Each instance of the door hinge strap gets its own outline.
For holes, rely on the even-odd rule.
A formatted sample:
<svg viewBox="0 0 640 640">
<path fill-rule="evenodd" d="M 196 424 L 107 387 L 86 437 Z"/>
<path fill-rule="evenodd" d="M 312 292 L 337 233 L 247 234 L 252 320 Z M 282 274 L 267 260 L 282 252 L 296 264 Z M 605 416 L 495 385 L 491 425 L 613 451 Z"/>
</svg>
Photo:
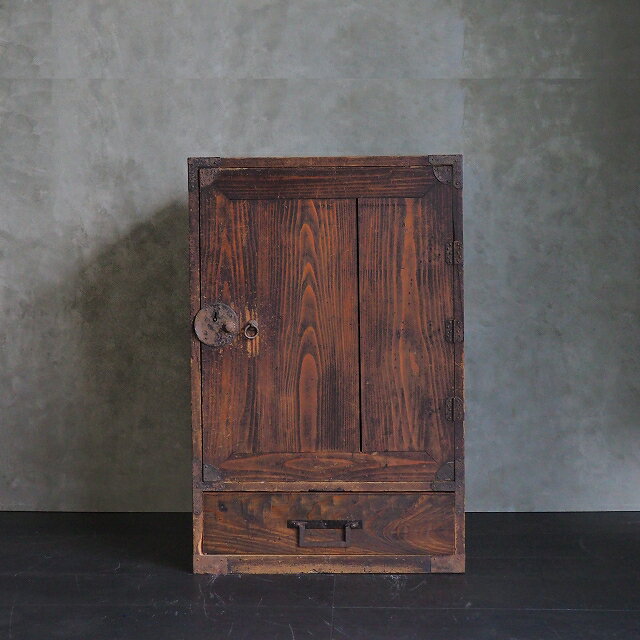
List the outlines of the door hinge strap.
<svg viewBox="0 0 640 640">
<path fill-rule="evenodd" d="M 462 398 L 456 396 L 447 398 L 445 406 L 445 414 L 446 420 L 454 422 L 458 422 L 464 420 L 464 406 Z"/>
<path fill-rule="evenodd" d="M 445 249 L 445 260 L 447 264 L 458 265 L 463 264 L 463 244 L 459 241 L 452 241 L 454 242 L 447 243 Z"/>
<path fill-rule="evenodd" d="M 445 338 L 447 342 L 454 343 L 458 343 L 463 342 L 464 338 L 464 334 L 463 325 L 460 320 L 452 319 L 446 320 L 445 333 Z"/>
</svg>

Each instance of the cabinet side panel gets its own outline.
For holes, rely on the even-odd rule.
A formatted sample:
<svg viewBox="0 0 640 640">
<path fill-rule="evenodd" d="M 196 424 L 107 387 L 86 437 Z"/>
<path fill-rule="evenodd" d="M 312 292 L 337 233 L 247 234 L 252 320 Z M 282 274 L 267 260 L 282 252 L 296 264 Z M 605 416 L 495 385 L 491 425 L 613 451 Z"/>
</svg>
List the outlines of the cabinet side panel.
<svg viewBox="0 0 640 640">
<path fill-rule="evenodd" d="M 465 551 L 465 469 L 464 436 L 465 423 L 463 419 L 455 423 L 455 451 L 456 535 L 456 552 L 460 557 L 464 557 Z M 464 327 L 464 305 L 463 266 L 464 260 L 460 260 L 453 268 L 454 278 L 454 317 Z M 454 238 L 463 247 L 463 190 L 461 186 L 452 190 Z M 464 399 L 464 341 L 455 344 L 455 395 Z M 460 174 L 462 178 L 462 157 L 459 158 Z"/>
<path fill-rule="evenodd" d="M 195 557 L 202 553 L 202 537 L 203 523 L 201 486 L 202 480 L 201 383 L 201 355 L 200 344 L 192 330 L 191 339 L 190 368 L 191 372 L 191 411 L 192 433 L 192 472 L 193 490 L 192 497 L 193 519 L 193 552 Z M 190 160 L 188 164 L 188 198 L 189 220 L 189 263 L 190 285 L 190 317 L 193 318 L 199 309 L 200 299 L 200 251 L 199 240 L 200 218 L 199 185 L 199 163 Z"/>
<path fill-rule="evenodd" d="M 198 165 L 189 162 L 188 169 L 189 238 L 189 264 L 190 286 L 190 318 L 194 317 L 200 306 L 200 250 L 199 235 L 200 223 Z M 192 330 L 191 335 L 191 353 L 190 357 L 191 387 L 192 448 L 193 472 L 193 480 L 196 485 L 202 481 L 201 421 L 201 356 L 200 343 Z"/>
<path fill-rule="evenodd" d="M 451 194 L 449 185 L 439 185 L 421 198 L 363 198 L 358 200 L 360 295 L 360 330 L 363 451 L 426 451 L 438 462 L 451 461 L 453 452 L 453 424 L 446 419 L 445 405 L 454 385 L 454 345 L 446 340 L 446 321 L 453 317 L 452 270 L 445 260 L 445 246 L 452 238 Z"/>
</svg>

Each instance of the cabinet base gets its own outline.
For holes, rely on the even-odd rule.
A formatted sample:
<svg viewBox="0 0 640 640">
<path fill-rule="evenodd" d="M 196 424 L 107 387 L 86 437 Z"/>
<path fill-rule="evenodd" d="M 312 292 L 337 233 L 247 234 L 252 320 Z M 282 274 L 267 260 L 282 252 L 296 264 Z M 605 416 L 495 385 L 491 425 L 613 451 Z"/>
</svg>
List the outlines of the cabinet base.
<svg viewBox="0 0 640 640">
<path fill-rule="evenodd" d="M 465 569 L 465 555 L 426 556 L 410 555 L 399 556 L 395 555 L 385 555 L 365 556 L 361 555 L 321 556 L 269 555 L 225 555 L 195 554 L 193 558 L 193 573 L 222 575 L 229 574 L 286 574 L 309 573 L 389 573 L 393 574 L 412 573 L 463 573 Z"/>
</svg>

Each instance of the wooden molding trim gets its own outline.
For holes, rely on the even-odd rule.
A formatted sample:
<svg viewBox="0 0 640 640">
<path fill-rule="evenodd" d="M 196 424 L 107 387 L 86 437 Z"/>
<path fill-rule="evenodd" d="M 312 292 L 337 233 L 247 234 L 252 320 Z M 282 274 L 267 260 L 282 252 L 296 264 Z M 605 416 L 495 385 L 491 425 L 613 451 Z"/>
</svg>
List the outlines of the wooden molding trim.
<svg viewBox="0 0 640 640">
<path fill-rule="evenodd" d="M 382 167 L 360 166 L 354 167 L 335 166 L 331 167 L 282 167 L 260 168 L 200 168 L 200 188 L 211 187 L 231 200 L 292 199 L 379 197 L 396 197 L 421 198 L 437 183 L 434 175 L 421 166 L 404 166 Z"/>
<path fill-rule="evenodd" d="M 395 452 L 373 453 L 322 452 L 322 456 L 317 453 L 273 453 L 237 455 L 220 462 L 218 466 L 204 465 L 204 481 L 220 482 L 229 481 L 283 481 L 302 480 L 319 482 L 347 480 L 358 481 L 389 481 L 398 480 L 427 482 L 433 480 L 439 467 L 438 463 L 426 452 Z"/>
<path fill-rule="evenodd" d="M 393 573 L 397 574 L 424 573 L 464 573 L 464 555 L 423 556 L 417 555 L 369 556 L 342 556 L 338 557 L 277 555 L 214 555 L 196 554 L 193 558 L 194 573 L 223 575 L 239 573 L 258 574 L 334 573 Z"/>
</svg>

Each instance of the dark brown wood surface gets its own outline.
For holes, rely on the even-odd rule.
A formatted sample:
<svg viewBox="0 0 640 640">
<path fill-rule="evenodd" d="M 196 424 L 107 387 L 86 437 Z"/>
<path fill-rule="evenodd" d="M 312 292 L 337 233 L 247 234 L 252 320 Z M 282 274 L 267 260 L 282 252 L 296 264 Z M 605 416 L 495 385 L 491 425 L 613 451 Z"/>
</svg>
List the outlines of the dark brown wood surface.
<svg viewBox="0 0 640 640">
<path fill-rule="evenodd" d="M 254 200 L 280 198 L 290 199 L 349 198 L 378 196 L 382 197 L 403 196 L 420 197 L 438 182 L 424 167 L 399 166 L 401 167 L 302 167 L 290 168 L 286 167 L 227 169 L 204 169 L 201 173 L 201 187 L 214 185 L 219 193 L 223 193 L 230 199 Z"/>
<path fill-rule="evenodd" d="M 242 327 L 250 320 L 256 322 L 260 333 L 253 341 L 240 334 L 232 345 L 222 348 L 202 347 L 203 406 L 204 440 L 204 462 L 218 467 L 232 455 L 282 452 L 353 451 L 359 448 L 356 229 L 355 200 L 303 200 L 231 201 L 211 189 L 203 189 L 202 254 L 202 303 L 222 301 L 237 311 Z"/>
<path fill-rule="evenodd" d="M 205 553 L 234 554 L 252 553 L 261 554 L 339 555 L 368 554 L 452 554 L 454 547 L 454 496 L 450 494 L 398 493 L 277 493 L 220 492 L 204 494 L 204 526 L 203 549 Z M 338 529 L 308 531 L 306 535 L 310 540 L 328 545 L 320 547 L 299 547 L 298 530 L 287 527 L 287 521 L 292 520 L 356 520 L 362 522 L 362 528 L 350 531 L 351 545 L 345 548 L 330 546 L 341 539 L 342 531 Z"/>
<path fill-rule="evenodd" d="M 455 536 L 456 552 L 464 564 L 465 550 L 465 472 L 464 439 L 464 341 L 455 343 L 455 350 L 454 361 L 455 365 L 454 388 L 454 395 L 462 400 L 463 411 L 461 419 L 454 423 L 454 440 L 455 444 L 454 463 L 455 497 Z M 454 303 L 454 316 L 464 329 L 464 292 L 463 288 L 464 255 L 459 263 L 453 265 L 454 281 L 453 299 Z M 459 188 L 452 189 L 452 213 L 454 233 L 454 240 L 464 247 L 463 236 L 463 211 L 462 184 Z M 454 156 L 451 161 L 457 166 L 461 182 L 463 173 L 462 162 L 462 156 Z"/>
<path fill-rule="evenodd" d="M 363 451 L 426 451 L 440 464 L 453 458 L 453 425 L 446 420 L 444 405 L 454 385 L 453 344 L 445 340 L 445 323 L 453 315 L 452 267 L 445 262 L 445 247 L 452 237 L 450 188 L 440 184 L 421 199 L 363 198 L 358 201 L 359 230 L 361 387 L 362 439 Z"/>
<path fill-rule="evenodd" d="M 289 157 L 238 157 L 234 158 L 220 157 L 197 157 L 188 159 L 189 166 L 199 168 L 231 168 L 235 169 L 250 168 L 277 168 L 281 167 L 292 168 L 321 167 L 356 167 L 360 166 L 375 167 L 391 167 L 398 166 L 423 167 L 428 170 L 431 164 L 428 156 L 311 156 Z M 461 156 L 450 156 L 454 158 L 461 159 Z"/>
<path fill-rule="evenodd" d="M 194 475 L 194 570 L 201 572 L 287 572 L 306 571 L 455 572 L 464 570 L 464 496 L 463 415 L 447 421 L 447 397 L 456 396 L 463 408 L 463 343 L 444 340 L 445 322 L 454 319 L 463 331 L 462 263 L 452 262 L 446 245 L 455 240 L 462 246 L 462 165 L 460 156 L 371 157 L 193 158 L 189 160 L 191 295 L 192 319 L 203 304 L 221 300 L 236 310 L 242 326 L 250 320 L 258 323 L 259 333 L 255 341 L 238 336 L 230 346 L 213 350 L 192 337 L 193 471 Z M 340 496 L 376 495 L 425 495 L 448 501 L 451 516 L 435 512 L 434 528 L 441 526 L 448 550 L 414 552 L 395 546 L 365 556 L 341 551 L 332 555 L 306 555 L 306 550 L 211 552 L 204 529 L 211 516 L 204 504 L 212 491 L 293 495 L 317 496 L 340 488 Z"/>
<path fill-rule="evenodd" d="M 351 453 L 319 450 L 314 452 L 297 452 L 293 451 L 277 453 L 248 454 L 236 454 L 219 463 L 218 470 L 226 480 L 238 480 L 285 481 L 306 480 L 310 482 L 344 481 L 357 482 L 389 482 L 401 480 L 406 482 L 432 480 L 441 465 L 425 452 L 364 453 L 355 452 Z M 357 448 L 358 444 L 353 444 L 353 449 Z"/>
<path fill-rule="evenodd" d="M 355 555 L 296 555 L 292 554 L 276 555 L 252 554 L 203 554 L 194 556 L 194 572 L 205 574 L 288 574 L 311 573 L 329 573 L 333 574 L 352 573 L 408 574 L 419 573 L 463 573 L 465 569 L 465 555 L 389 555 L 377 554 Z"/>
<path fill-rule="evenodd" d="M 196 557 L 201 557 L 202 531 L 203 518 L 201 505 L 202 501 L 202 432 L 201 363 L 201 346 L 194 332 L 192 330 L 190 350 L 192 445 L 192 466 L 193 488 L 192 500 L 193 514 L 193 538 L 194 570 Z M 190 159 L 188 165 L 189 246 L 189 281 L 190 315 L 193 319 L 200 308 L 200 211 L 199 162 Z"/>
</svg>

